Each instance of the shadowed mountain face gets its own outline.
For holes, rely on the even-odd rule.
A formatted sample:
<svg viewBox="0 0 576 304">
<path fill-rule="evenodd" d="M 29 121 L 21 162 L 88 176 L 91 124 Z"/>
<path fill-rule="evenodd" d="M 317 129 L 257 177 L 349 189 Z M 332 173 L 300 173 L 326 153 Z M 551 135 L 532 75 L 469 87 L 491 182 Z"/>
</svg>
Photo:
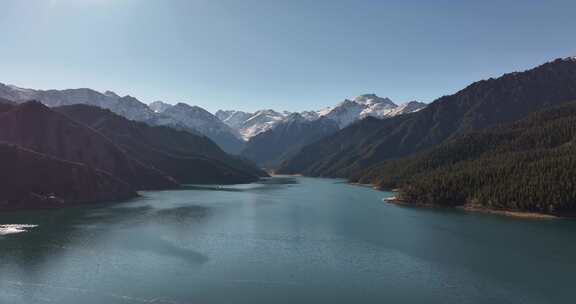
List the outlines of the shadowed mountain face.
<svg viewBox="0 0 576 304">
<path fill-rule="evenodd" d="M 576 184 L 572 175 L 576 170 L 576 102 L 567 104 L 535 113 L 520 121 L 456 137 L 431 150 L 408 157 L 386 161 L 352 177 L 351 182 L 371 183 L 382 188 L 401 188 L 400 196 L 408 202 L 450 206 L 467 205 L 490 208 L 558 214 L 574 213 L 576 209 Z"/>
<path fill-rule="evenodd" d="M 12 102 L 8 100 L 1 98 L 0 99 L 0 113 L 2 113 L 6 111 L 11 110 L 14 106 L 15 104 Z"/>
<path fill-rule="evenodd" d="M 338 131 L 338 124 L 332 120 L 323 118 L 312 121 L 306 119 L 297 113 L 293 113 L 286 120 L 269 130 L 252 137 L 243 151 L 241 155 L 267 168 L 275 168 L 284 160 L 298 153 L 302 147 Z"/>
<path fill-rule="evenodd" d="M 59 207 L 65 204 L 120 200 L 136 196 L 136 192 L 127 184 L 102 171 L 97 170 L 87 165 L 59 160 L 55 158 L 16 146 L 2 143 L 0 147 L 0 181 L 2 188 L 0 199 L 0 210 L 34 208 L 46 208 Z"/>
<path fill-rule="evenodd" d="M 130 155 L 141 162 L 152 166 L 173 177 L 181 183 L 208 184 L 221 184 L 244 183 L 256 181 L 261 176 L 267 175 L 251 163 L 225 153 L 207 137 L 200 136 L 166 127 L 153 127 L 146 124 L 128 120 L 107 110 L 92 106 L 82 105 L 72 105 L 54 108 L 58 112 L 77 122 L 88 126 L 103 135 Z"/>
<path fill-rule="evenodd" d="M 16 106 L 11 109 L 0 114 L 0 141 L 10 143 L 63 160 L 85 164 L 104 171 L 129 184 L 136 189 L 160 189 L 173 188 L 178 185 L 174 180 L 163 173 L 130 157 L 127 153 L 101 134 L 90 128 L 75 122 L 65 116 L 50 109 L 41 103 L 32 101 Z"/>
<path fill-rule="evenodd" d="M 508 74 L 496 79 L 491 79 L 477 82 L 453 95 L 441 97 L 425 108 L 415 113 L 403 115 L 384 120 L 379 120 L 367 118 L 344 129 L 333 135 L 305 147 L 296 155 L 281 166 L 278 173 L 300 173 L 313 176 L 323 176 L 344 177 L 387 159 L 405 156 L 435 146 L 452 137 L 499 124 L 518 120 L 535 111 L 576 99 L 576 59 L 559 59 L 528 71 Z"/>
</svg>

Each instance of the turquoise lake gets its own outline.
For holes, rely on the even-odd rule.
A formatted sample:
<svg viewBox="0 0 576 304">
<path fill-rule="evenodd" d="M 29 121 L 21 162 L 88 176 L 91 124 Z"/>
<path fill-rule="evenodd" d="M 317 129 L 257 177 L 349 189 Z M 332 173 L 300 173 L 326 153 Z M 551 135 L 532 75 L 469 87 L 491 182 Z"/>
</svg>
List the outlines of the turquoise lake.
<svg viewBox="0 0 576 304">
<path fill-rule="evenodd" d="M 406 207 L 384 203 L 381 199 L 392 194 L 345 183 L 341 180 L 298 177 L 275 177 L 255 184 L 232 186 L 190 186 L 174 191 L 143 192 L 141 197 L 128 202 L 50 210 L 0 213 L 0 225 L 23 224 L 25 232 L 5 230 L 0 236 L 0 304 L 54 303 L 75 304 L 106 303 L 444 303 L 568 303 L 573 301 L 573 280 L 576 274 L 576 222 L 571 220 L 531 220 L 453 210 Z"/>
</svg>

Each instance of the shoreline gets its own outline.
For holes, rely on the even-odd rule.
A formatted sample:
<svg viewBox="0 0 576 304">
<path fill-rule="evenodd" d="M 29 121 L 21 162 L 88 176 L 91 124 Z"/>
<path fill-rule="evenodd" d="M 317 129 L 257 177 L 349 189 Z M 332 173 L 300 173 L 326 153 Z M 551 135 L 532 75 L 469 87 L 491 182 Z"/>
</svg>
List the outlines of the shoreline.
<svg viewBox="0 0 576 304">
<path fill-rule="evenodd" d="M 506 210 L 492 209 L 480 207 L 470 206 L 462 206 L 455 208 L 468 212 L 475 212 L 500 215 L 512 217 L 530 219 L 562 219 L 568 217 L 541 213 L 520 211 Z"/>
<path fill-rule="evenodd" d="M 435 205 L 426 204 L 418 203 L 409 203 L 395 196 L 390 197 L 383 198 L 383 201 L 387 203 L 392 204 L 403 206 L 410 206 L 424 208 L 447 208 L 464 211 L 464 212 L 479 213 L 491 214 L 503 216 L 526 219 L 565 219 L 570 217 L 565 216 L 548 214 L 532 212 L 513 210 L 509 210 L 493 209 L 483 207 L 473 206 L 458 206 L 454 207 Z"/>
</svg>

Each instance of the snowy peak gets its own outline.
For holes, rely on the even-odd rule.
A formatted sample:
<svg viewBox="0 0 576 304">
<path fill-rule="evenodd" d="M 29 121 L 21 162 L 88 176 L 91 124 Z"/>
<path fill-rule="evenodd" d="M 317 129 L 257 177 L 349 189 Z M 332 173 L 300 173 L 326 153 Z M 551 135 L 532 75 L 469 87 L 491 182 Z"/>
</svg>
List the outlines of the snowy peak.
<svg viewBox="0 0 576 304">
<path fill-rule="evenodd" d="M 225 124 L 215 116 L 201 107 L 189 105 L 185 103 L 177 103 L 177 104 L 166 109 L 162 114 L 172 117 L 180 123 L 188 127 L 196 130 L 203 134 L 222 133 L 229 133 L 237 137 L 239 137 L 238 133 Z"/>
<path fill-rule="evenodd" d="M 384 98 L 380 97 L 375 94 L 365 94 L 356 97 L 352 100 L 356 103 L 361 105 L 372 106 L 377 104 L 382 105 L 386 105 L 390 107 L 396 107 L 397 105 L 388 98 Z"/>
<path fill-rule="evenodd" d="M 387 118 L 395 116 L 400 115 L 406 114 L 418 111 L 424 108 L 426 105 L 425 103 L 414 101 L 409 101 L 411 102 L 404 103 L 392 108 L 388 107 L 377 107 L 379 106 L 368 108 L 360 114 L 361 118 L 365 118 L 365 117 L 369 116 L 382 119 L 383 118 Z"/>
<path fill-rule="evenodd" d="M 283 121 L 290 113 L 288 112 L 282 112 L 282 113 L 269 109 L 261 110 L 256 112 L 243 122 L 238 130 L 244 139 L 247 140 L 250 138 L 275 127 L 279 123 Z"/>
<path fill-rule="evenodd" d="M 395 104 L 391 99 L 380 97 L 375 94 L 363 94 L 350 99 L 345 99 L 334 106 L 325 108 L 317 111 L 305 111 L 297 113 L 283 112 L 279 112 L 269 109 L 261 110 L 254 113 L 250 113 L 239 111 L 226 111 L 220 110 L 215 115 L 226 124 L 240 133 L 246 141 L 259 134 L 274 128 L 281 123 L 286 122 L 297 122 L 314 121 L 321 118 L 329 120 L 338 125 L 339 128 L 343 128 L 356 121 L 364 118 L 368 116 L 379 118 L 385 118 L 417 111 L 424 107 L 425 103 L 411 102 L 400 105 Z"/>
<path fill-rule="evenodd" d="M 346 99 L 335 106 L 326 108 L 322 110 L 318 111 L 319 116 L 332 120 L 337 123 L 340 128 L 343 128 L 354 122 L 367 116 L 371 116 L 381 118 L 386 117 L 386 114 L 393 109 L 399 107 L 388 98 L 383 98 L 373 94 L 364 94 L 350 99 Z"/>
<path fill-rule="evenodd" d="M 153 119 L 155 114 L 148 106 L 132 96 L 127 95 L 117 99 L 116 103 L 113 108 L 114 112 L 131 120 L 140 121 L 147 121 Z"/>
<path fill-rule="evenodd" d="M 415 101 L 411 101 L 400 105 L 397 109 L 402 111 L 402 114 L 414 112 L 418 111 L 426 107 L 426 104 L 422 102 Z"/>
<path fill-rule="evenodd" d="M 279 123 L 285 120 L 291 113 L 286 111 L 278 112 L 271 109 L 264 109 L 252 113 L 233 110 L 218 110 L 215 115 L 223 122 L 235 130 L 237 130 L 244 140 L 248 140 L 253 137 L 274 127 Z"/>
<path fill-rule="evenodd" d="M 234 129 L 239 130 L 244 122 L 254 115 L 253 113 L 243 112 L 244 111 L 228 110 L 220 110 L 215 113 L 215 116 L 229 126 Z"/>
<path fill-rule="evenodd" d="M 25 89 L 17 87 L 12 85 L 8 85 L 1 83 L 0 84 L 0 98 L 2 98 L 13 101 L 19 101 L 30 100 L 33 93 L 29 89 Z"/>
<path fill-rule="evenodd" d="M 320 116 L 318 112 L 319 111 L 303 111 L 299 113 L 301 116 L 307 120 L 312 121 L 318 119 Z"/>
<path fill-rule="evenodd" d="M 107 91 L 103 93 L 87 88 L 70 89 L 60 90 L 44 90 L 26 89 L 11 85 L 0 84 L 0 98 L 8 99 L 15 102 L 20 103 L 30 100 L 37 100 L 48 106 L 52 107 L 77 104 L 86 104 L 108 109 L 131 120 L 138 120 L 143 121 L 149 119 L 154 114 L 146 105 L 135 98 L 130 96 L 121 97 L 112 91 Z"/>
<path fill-rule="evenodd" d="M 199 133 L 209 137 L 228 152 L 238 152 L 244 143 L 237 131 L 224 124 L 221 120 L 202 108 L 180 103 L 174 106 L 161 102 L 155 102 L 148 105 L 129 95 L 122 97 L 110 90 L 103 93 L 87 88 L 59 90 L 42 90 L 26 89 L 0 83 L 0 97 L 12 101 L 19 103 L 30 100 L 37 100 L 48 106 L 53 107 L 76 104 L 86 104 L 108 109 L 115 113 L 131 120 L 141 121 L 151 125 L 162 125 Z"/>
<path fill-rule="evenodd" d="M 197 106 L 193 106 L 185 103 L 177 103 L 177 104 L 165 110 L 164 113 L 171 115 L 176 115 L 181 117 L 198 118 L 212 120 L 219 120 L 213 115 L 209 112 L 202 108 Z"/>
<path fill-rule="evenodd" d="M 332 120 L 338 124 L 339 128 L 343 128 L 355 121 L 360 117 L 360 114 L 368 107 L 364 104 L 361 104 L 351 100 L 346 99 L 334 107 L 320 111 L 320 116 Z"/>
<path fill-rule="evenodd" d="M 154 101 L 148 105 L 149 108 L 156 113 L 162 113 L 168 109 L 172 107 L 172 105 L 164 102 L 162 101 Z"/>
<path fill-rule="evenodd" d="M 283 122 L 288 123 L 301 123 L 309 121 L 309 120 L 305 118 L 302 114 L 298 113 L 292 113 L 287 116 L 286 117 Z"/>
<path fill-rule="evenodd" d="M 104 92 L 104 95 L 109 96 L 107 97 L 115 98 L 119 99 L 120 97 L 119 95 L 112 91 L 110 91 L 108 90 Z"/>
</svg>

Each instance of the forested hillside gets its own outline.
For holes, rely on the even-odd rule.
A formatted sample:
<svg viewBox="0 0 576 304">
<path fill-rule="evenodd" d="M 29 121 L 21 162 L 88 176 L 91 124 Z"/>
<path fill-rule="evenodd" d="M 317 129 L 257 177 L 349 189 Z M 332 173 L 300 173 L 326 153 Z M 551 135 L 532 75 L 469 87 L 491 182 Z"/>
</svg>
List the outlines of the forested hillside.
<svg viewBox="0 0 576 304">
<path fill-rule="evenodd" d="M 409 203 L 452 206 L 464 205 L 494 209 L 515 210 L 555 214 L 567 214 L 576 211 L 576 180 L 573 175 L 576 170 L 576 102 L 535 113 L 520 121 L 457 137 L 429 151 L 409 157 L 384 162 L 352 177 L 350 181 L 373 184 L 386 189 L 400 188 L 400 198 Z"/>
</svg>

